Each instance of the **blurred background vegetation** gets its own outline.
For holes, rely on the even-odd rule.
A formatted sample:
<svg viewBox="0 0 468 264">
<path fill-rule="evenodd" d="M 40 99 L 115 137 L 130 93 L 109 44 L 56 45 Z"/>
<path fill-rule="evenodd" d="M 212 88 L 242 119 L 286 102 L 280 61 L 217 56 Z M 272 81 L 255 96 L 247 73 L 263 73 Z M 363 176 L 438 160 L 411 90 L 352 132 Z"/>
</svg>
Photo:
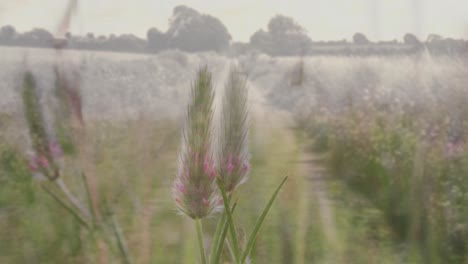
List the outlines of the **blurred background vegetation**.
<svg viewBox="0 0 468 264">
<path fill-rule="evenodd" d="M 404 36 L 403 41 L 371 42 L 363 33 L 356 33 L 351 41 L 312 41 L 301 26 L 289 17 L 278 15 L 271 19 L 266 30 L 256 30 L 248 43 L 231 42 L 231 35 L 220 20 L 185 6 L 177 6 L 167 32 L 151 27 L 145 40 L 130 34 L 118 36 L 74 36 L 70 32 L 59 38 L 41 28 L 19 34 L 13 26 L 2 26 L 0 33 L 0 55 L 0 180 L 0 263 L 119 263 L 118 247 L 103 248 L 97 234 L 85 229 L 65 208 L 46 192 L 38 177 L 30 169 L 31 145 L 21 97 L 21 82 L 25 71 L 31 71 L 38 83 L 38 98 L 47 123 L 54 118 L 54 109 L 60 106 L 54 76 L 57 58 L 63 59 L 63 72 L 79 79 L 77 87 L 82 97 L 83 124 L 76 155 L 67 155 L 60 162 L 61 178 L 80 201 L 90 198 L 81 174 L 85 172 L 93 181 L 96 203 L 102 207 L 104 217 L 118 221 L 132 260 L 136 263 L 197 263 L 196 232 L 189 220 L 178 214 L 170 191 L 176 174 L 184 110 L 196 69 L 203 64 L 212 70 L 217 93 L 226 81 L 231 65 L 239 66 L 248 76 L 249 104 L 252 120 L 250 135 L 251 169 L 248 182 L 241 186 L 236 196 L 239 200 L 234 218 L 241 227 L 239 231 L 241 244 L 251 231 L 269 196 L 284 176 L 289 178 L 264 223 L 252 252 L 252 263 L 468 263 L 468 106 L 466 42 L 432 35 L 422 42 L 410 33 Z M 206 244 L 210 245 L 217 218 L 203 220 Z M 70 49 L 58 51 L 38 48 Z"/>
<path fill-rule="evenodd" d="M 253 117 L 250 143 L 252 170 L 248 182 L 240 188 L 237 221 L 242 225 L 241 236 L 250 232 L 267 199 L 279 181 L 286 175 L 290 177 L 268 216 L 257 240 L 252 257 L 254 263 L 467 263 L 467 157 L 465 143 L 467 121 L 466 66 L 464 62 L 451 57 L 434 57 L 430 56 L 393 58 L 383 57 L 361 58 L 276 58 L 263 55 L 240 56 L 236 62 L 249 72 L 250 102 Z M 172 113 L 184 110 L 183 102 L 190 83 L 190 74 L 183 75 L 187 82 L 165 77 L 165 72 L 160 72 L 144 81 L 136 84 L 138 89 L 147 90 L 151 82 L 163 82 L 177 91 L 182 97 L 175 97 L 168 91 L 159 94 L 173 100 L 173 107 L 153 114 L 139 103 L 140 94 L 121 96 L 139 70 L 144 77 L 148 72 L 135 69 L 131 65 L 161 63 L 178 71 L 185 71 L 176 67 L 183 57 L 188 69 L 195 70 L 200 60 L 212 65 L 228 65 L 227 59 L 213 55 L 186 55 L 182 53 L 168 53 L 149 61 L 136 57 L 120 57 L 120 67 L 113 66 L 123 74 L 102 78 L 110 74 L 98 69 L 103 65 L 116 63 L 106 55 L 93 55 L 82 69 L 86 139 L 90 148 L 84 164 L 73 158 L 65 158 L 63 179 L 80 199 L 86 200 L 86 193 L 79 173 L 84 169 L 92 171 L 97 183 L 100 203 L 108 205 L 121 224 L 134 263 L 194 263 L 198 257 L 194 227 L 176 212 L 171 193 L 171 185 L 175 175 L 180 136 L 181 115 Z M 75 219 L 44 191 L 30 173 L 27 157 L 28 144 L 20 103 L 11 110 L 5 110 L 1 116 L 0 228 L 0 261 L 7 263 L 93 263 L 100 253 Z M 99 110 L 105 106 L 121 105 L 125 110 L 99 117 Z M 214 218 L 204 221 L 207 244 L 217 222 Z M 108 82 L 121 84 L 106 92 Z M 214 74 L 222 80 L 224 70 L 218 69 Z M 92 85 L 86 78 L 90 78 L 101 90 L 91 89 Z M 14 77 L 5 77 L 6 83 L 13 83 Z M 48 74 L 39 72 L 39 79 Z M 132 115 L 139 111 L 146 114 Z"/>
</svg>

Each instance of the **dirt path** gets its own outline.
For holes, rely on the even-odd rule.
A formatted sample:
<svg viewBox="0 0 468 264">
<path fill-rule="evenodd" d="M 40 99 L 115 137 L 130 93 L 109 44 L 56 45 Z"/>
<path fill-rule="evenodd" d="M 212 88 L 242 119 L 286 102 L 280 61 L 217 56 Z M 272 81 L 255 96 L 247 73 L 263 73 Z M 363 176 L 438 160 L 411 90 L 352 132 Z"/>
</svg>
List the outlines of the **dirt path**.
<svg viewBox="0 0 468 264">
<path fill-rule="evenodd" d="M 388 225 L 382 212 L 363 196 L 350 189 L 344 182 L 331 178 L 326 168 L 326 155 L 311 151 L 308 147 L 311 139 L 306 136 L 299 136 L 292 113 L 279 109 L 276 105 L 271 105 L 266 95 L 268 90 L 263 87 L 256 87 L 261 83 L 254 80 L 249 80 L 249 101 L 253 118 L 266 126 L 260 131 L 268 131 L 274 129 L 280 129 L 283 136 L 281 140 L 285 144 L 294 144 L 297 149 L 297 155 L 292 162 L 296 162 L 299 169 L 294 181 L 299 185 L 297 196 L 298 207 L 295 238 L 296 244 L 294 255 L 296 264 L 311 263 L 304 260 L 312 255 L 315 263 L 377 263 L 401 263 L 399 255 L 390 235 L 391 230 Z M 262 137 L 262 133 L 256 133 L 255 137 Z M 375 238 L 377 229 L 381 233 Z M 317 249 L 310 249 L 316 245 Z"/>
<path fill-rule="evenodd" d="M 323 240 L 327 249 L 320 263 L 343 263 L 343 258 L 341 253 L 343 249 L 343 243 L 340 238 L 335 217 L 335 208 L 328 190 L 329 186 L 323 155 L 312 153 L 303 146 L 298 145 L 300 153 L 297 161 L 301 172 L 298 176 L 304 178 L 298 180 L 302 184 L 299 196 L 298 233 L 295 235 L 299 237 L 298 241 L 304 241 L 303 245 L 298 245 L 295 253 L 297 257 L 304 258 L 306 249 L 306 233 L 301 231 L 307 230 L 307 225 L 310 223 L 312 215 L 317 216 L 319 228 L 322 234 Z M 252 80 L 248 80 L 249 94 L 249 98 L 252 114 L 256 120 L 262 120 L 262 123 L 267 126 L 263 131 L 268 131 L 268 129 L 281 129 L 294 144 L 302 144 L 297 137 L 294 130 L 295 122 L 292 113 L 279 109 L 275 106 L 270 104 L 264 93 L 265 89 L 256 86 Z M 305 263 L 296 259 L 295 263 Z"/>
<path fill-rule="evenodd" d="M 301 155 L 301 162 L 305 176 L 308 182 L 307 186 L 311 191 L 310 196 L 315 202 L 316 211 L 312 213 L 318 214 L 320 221 L 320 225 L 326 247 L 330 250 L 326 250 L 325 263 L 331 263 L 336 262 L 341 258 L 340 253 L 342 250 L 343 246 L 338 234 L 334 209 L 335 207 L 328 191 L 327 172 L 325 166 L 323 165 L 324 159 L 323 155 L 312 153 L 303 148 Z"/>
</svg>

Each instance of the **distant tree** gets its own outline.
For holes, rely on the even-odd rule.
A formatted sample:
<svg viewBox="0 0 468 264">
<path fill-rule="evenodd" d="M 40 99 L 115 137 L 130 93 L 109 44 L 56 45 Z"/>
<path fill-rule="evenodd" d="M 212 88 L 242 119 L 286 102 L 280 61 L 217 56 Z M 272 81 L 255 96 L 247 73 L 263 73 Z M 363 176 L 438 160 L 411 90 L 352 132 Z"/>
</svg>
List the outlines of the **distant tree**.
<svg viewBox="0 0 468 264">
<path fill-rule="evenodd" d="M 260 30 L 254 33 L 250 39 L 250 44 L 254 47 L 262 51 L 271 55 L 298 55 L 306 53 L 312 42 L 306 33 L 306 31 L 291 18 L 281 15 L 277 15 L 271 19 L 268 24 L 268 31 Z"/>
<path fill-rule="evenodd" d="M 112 33 L 112 34 L 109 35 L 109 40 L 112 40 L 117 38 L 117 36 L 116 35 Z"/>
<path fill-rule="evenodd" d="M 18 34 L 17 40 L 17 44 L 26 46 L 47 47 L 52 46 L 54 37 L 51 33 L 44 29 L 38 28 L 36 28 L 32 30 L 19 35 Z"/>
<path fill-rule="evenodd" d="M 148 30 L 147 35 L 147 47 L 148 51 L 155 52 L 157 52 L 167 48 L 168 46 L 168 38 L 166 34 L 153 27 Z"/>
<path fill-rule="evenodd" d="M 122 51 L 143 52 L 146 44 L 146 41 L 140 38 L 139 38 L 132 34 L 124 34 L 117 37 L 114 36 L 116 35 L 111 35 L 105 44 L 104 48 L 107 50 L 120 51 Z"/>
<path fill-rule="evenodd" d="M 250 44 L 254 47 L 268 54 L 272 54 L 274 50 L 273 45 L 275 44 L 273 43 L 271 35 L 263 30 L 258 30 L 251 36 L 250 40 Z"/>
<path fill-rule="evenodd" d="M 3 26 L 0 30 L 0 41 L 11 42 L 14 38 L 16 34 L 16 31 L 14 27 L 10 25 L 5 25 L 7 26 Z"/>
<path fill-rule="evenodd" d="M 232 54 L 241 55 L 249 53 L 251 51 L 251 47 L 248 43 L 240 42 L 234 42 L 231 44 L 231 48 Z"/>
<path fill-rule="evenodd" d="M 435 34 L 430 34 L 427 38 L 427 42 L 431 43 L 432 42 L 439 41 L 443 40 L 443 37 L 441 35 Z"/>
<path fill-rule="evenodd" d="M 370 42 L 364 34 L 360 33 L 355 33 L 353 36 L 353 43 L 355 44 L 362 45 L 369 44 Z"/>
<path fill-rule="evenodd" d="M 166 34 L 169 39 L 170 48 L 177 48 L 186 51 L 192 52 L 213 50 L 216 51 L 220 51 L 228 47 L 230 43 L 231 37 L 227 29 L 222 22 L 218 19 L 209 15 L 200 14 L 199 12 L 191 8 L 182 5 L 174 8 L 173 15 L 170 21 L 169 29 Z"/>
<path fill-rule="evenodd" d="M 108 47 L 108 40 L 106 36 L 104 35 L 100 35 L 97 37 L 93 34 L 88 33 L 86 39 L 82 39 L 82 41 L 81 45 L 84 46 L 81 48 L 96 50 L 110 50 L 110 47 Z"/>
<path fill-rule="evenodd" d="M 409 33 L 408 33 L 404 35 L 403 39 L 405 44 L 415 46 L 415 45 L 419 45 L 420 43 L 419 39 L 413 34 Z"/>
<path fill-rule="evenodd" d="M 281 15 L 277 15 L 271 19 L 268 24 L 268 29 L 270 34 L 281 36 L 287 34 L 301 34 L 305 32 L 305 30 L 299 25 L 290 17 L 288 17 Z"/>
<path fill-rule="evenodd" d="M 32 37 L 36 39 L 40 42 L 45 43 L 49 42 L 53 39 L 53 35 L 51 33 L 44 29 L 38 28 L 34 29 L 30 32 L 30 33 Z"/>
</svg>

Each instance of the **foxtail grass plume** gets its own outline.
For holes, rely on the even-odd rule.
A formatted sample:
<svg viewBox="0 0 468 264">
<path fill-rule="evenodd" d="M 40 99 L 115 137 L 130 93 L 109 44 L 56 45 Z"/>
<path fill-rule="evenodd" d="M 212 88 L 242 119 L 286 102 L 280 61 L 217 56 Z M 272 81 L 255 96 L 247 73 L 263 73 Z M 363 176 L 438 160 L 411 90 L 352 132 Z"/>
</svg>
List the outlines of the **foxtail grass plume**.
<svg viewBox="0 0 468 264">
<path fill-rule="evenodd" d="M 212 109 L 214 96 L 211 77 L 211 74 L 206 67 L 198 71 L 197 78 L 192 88 L 191 99 L 188 106 L 186 124 L 184 129 L 182 147 L 180 155 L 178 173 L 173 188 L 173 193 L 176 204 L 179 210 L 194 219 L 200 219 L 205 217 L 217 209 L 220 202 L 215 182 L 217 175 L 216 168 L 212 153 L 211 138 L 213 111 Z"/>
<path fill-rule="evenodd" d="M 31 72 L 27 72 L 24 74 L 23 87 L 23 93 L 22 93 L 24 108 L 24 112 L 29 131 L 30 137 L 32 142 L 33 154 L 30 160 L 29 167 L 34 172 L 40 172 L 50 180 L 54 180 L 59 177 L 59 168 L 56 162 L 56 159 L 62 156 L 63 152 L 61 146 L 54 140 L 50 140 L 47 134 L 45 120 L 44 120 L 38 94 L 36 82 Z"/>
<path fill-rule="evenodd" d="M 225 190 L 229 192 L 233 192 L 235 188 L 245 182 L 250 168 L 249 161 L 248 142 L 249 124 L 247 105 L 248 90 L 246 84 L 246 77 L 239 71 L 233 70 L 226 85 L 223 99 L 221 125 L 219 157 L 220 166 L 219 170 L 219 174 L 224 185 Z"/>
</svg>

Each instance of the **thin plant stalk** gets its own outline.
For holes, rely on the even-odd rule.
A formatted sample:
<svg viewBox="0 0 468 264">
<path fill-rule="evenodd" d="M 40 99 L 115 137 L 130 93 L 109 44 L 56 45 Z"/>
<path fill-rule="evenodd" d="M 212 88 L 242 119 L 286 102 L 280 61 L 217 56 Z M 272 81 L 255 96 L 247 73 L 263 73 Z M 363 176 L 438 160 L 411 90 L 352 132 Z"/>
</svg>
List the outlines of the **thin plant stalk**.
<svg viewBox="0 0 468 264">
<path fill-rule="evenodd" d="M 223 214 L 219 222 L 218 227 L 222 227 L 219 231 L 219 236 L 216 241 L 216 244 L 212 244 L 215 249 L 211 256 L 211 261 L 210 263 L 214 264 L 218 264 L 220 261 L 223 252 L 224 246 L 224 245 L 228 231 L 229 224 L 225 214 Z M 237 205 L 237 200 L 232 207 L 231 211 L 231 215 L 233 213 Z"/>
<path fill-rule="evenodd" d="M 228 240 L 226 240 L 226 245 L 229 253 L 232 260 L 233 261 L 235 261 L 235 258 L 233 249 L 230 241 Z"/>
<path fill-rule="evenodd" d="M 88 203 L 88 208 L 90 209 L 91 215 L 93 222 L 93 224 L 97 224 L 95 223 L 96 219 L 96 216 L 94 210 L 91 208 L 93 208 L 92 197 L 91 195 L 89 183 L 87 178 L 85 174 L 83 173 L 81 174 L 83 183 L 85 187 L 86 194 Z"/>
<path fill-rule="evenodd" d="M 204 248 L 203 235 L 201 220 L 200 218 L 195 219 L 195 220 L 197 235 L 198 242 L 199 246 L 201 262 L 203 264 L 207 264 L 207 262 Z"/>
<path fill-rule="evenodd" d="M 91 215 L 87 208 L 81 204 L 79 200 L 74 196 L 73 195 L 68 188 L 61 178 L 59 178 L 55 180 L 55 182 L 61 191 L 65 194 L 69 201 L 83 213 L 87 218 L 91 218 Z"/>
<path fill-rule="evenodd" d="M 90 227 L 89 223 L 77 212 L 69 205 L 65 202 L 55 193 L 49 188 L 44 185 L 43 183 L 42 187 L 50 196 L 62 206 L 76 218 L 85 228 L 89 229 Z"/>
<path fill-rule="evenodd" d="M 111 216 L 112 224 L 115 236 L 117 238 L 118 246 L 120 252 L 123 257 L 125 263 L 128 264 L 132 264 L 127 244 L 119 224 L 118 223 L 116 217 L 113 215 Z"/>
<path fill-rule="evenodd" d="M 223 231 L 227 223 L 225 223 L 226 221 L 226 217 L 225 213 L 223 213 L 217 224 L 216 230 L 214 235 L 213 240 L 211 247 L 210 254 L 210 264 L 218 263 L 216 261 L 215 255 L 216 256 L 217 254 L 219 241 Z"/>
<path fill-rule="evenodd" d="M 232 215 L 230 210 L 229 199 L 224 188 L 224 184 L 220 178 L 217 178 L 217 184 L 222 195 L 223 202 L 224 204 L 225 211 L 227 216 L 229 227 L 231 237 L 234 249 L 235 262 L 239 264 L 240 256 L 240 252 L 238 240 L 236 231 Z"/>
</svg>

